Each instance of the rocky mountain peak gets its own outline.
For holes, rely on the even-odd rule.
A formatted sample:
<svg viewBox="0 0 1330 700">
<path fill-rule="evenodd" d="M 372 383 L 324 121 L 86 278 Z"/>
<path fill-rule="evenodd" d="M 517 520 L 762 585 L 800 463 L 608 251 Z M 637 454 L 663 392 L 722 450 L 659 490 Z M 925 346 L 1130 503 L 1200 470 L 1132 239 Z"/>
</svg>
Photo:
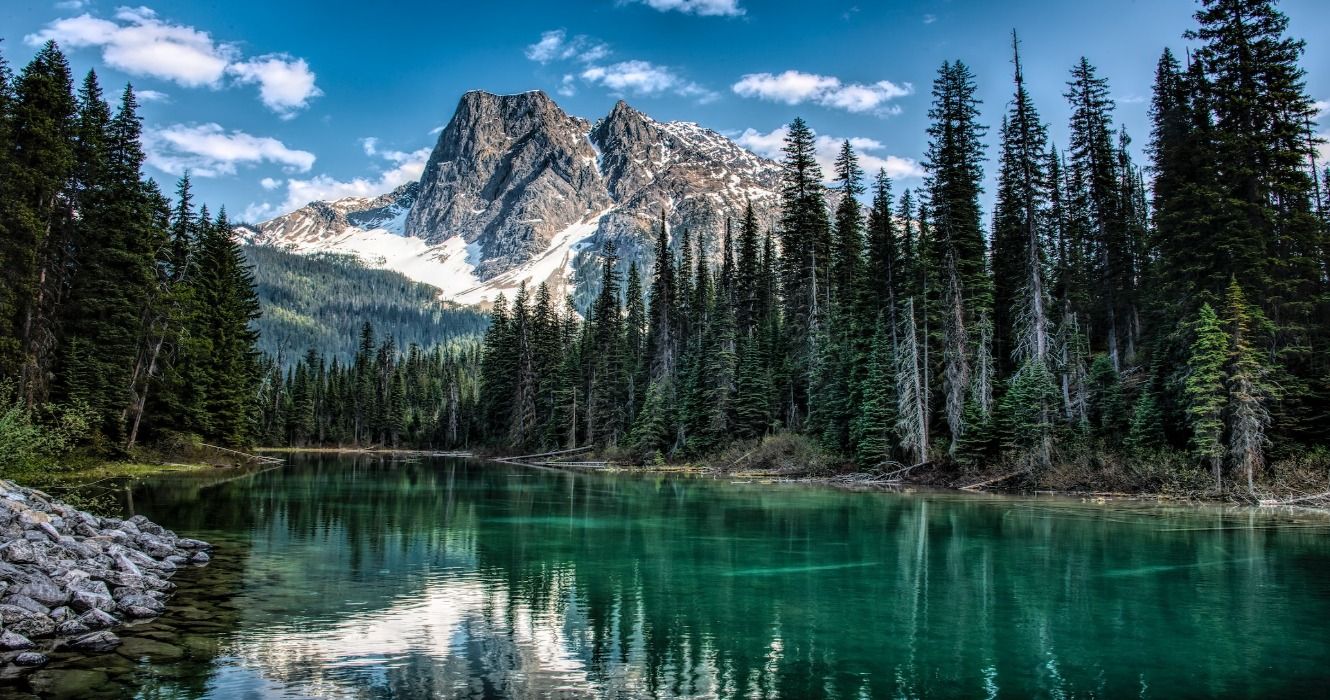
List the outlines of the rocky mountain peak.
<svg viewBox="0 0 1330 700">
<path fill-rule="evenodd" d="M 599 251 L 608 240 L 616 241 L 625 267 L 635 261 L 644 270 L 652 264 L 654 229 L 663 211 L 671 231 L 687 228 L 714 252 L 728 218 L 739 217 L 750 200 L 763 228 L 774 223 L 780 167 L 741 148 L 722 135 L 693 123 L 656 121 L 621 100 L 595 124 L 567 113 L 541 90 L 508 95 L 473 90 L 462 95 L 453 116 L 439 136 L 419 182 L 378 199 L 355 198 L 311 205 L 260 225 L 252 241 L 282 245 L 298 252 L 347 252 L 441 288 L 447 298 L 463 303 L 490 302 L 499 291 L 512 292 L 521 283 L 552 282 L 555 293 L 570 290 L 581 304 L 589 299 L 599 282 Z"/>
<path fill-rule="evenodd" d="M 596 153 L 585 137 L 590 125 L 584 120 L 568 115 L 544 93 L 538 91 L 509 95 L 473 91 L 462 96 L 454 116 L 442 132 L 421 178 L 420 194 L 406 221 L 406 234 L 437 244 L 456 236 L 479 246 L 481 256 L 475 273 L 484 280 L 515 264 L 521 264 L 546 248 L 556 233 L 610 206 L 596 163 Z"/>
</svg>

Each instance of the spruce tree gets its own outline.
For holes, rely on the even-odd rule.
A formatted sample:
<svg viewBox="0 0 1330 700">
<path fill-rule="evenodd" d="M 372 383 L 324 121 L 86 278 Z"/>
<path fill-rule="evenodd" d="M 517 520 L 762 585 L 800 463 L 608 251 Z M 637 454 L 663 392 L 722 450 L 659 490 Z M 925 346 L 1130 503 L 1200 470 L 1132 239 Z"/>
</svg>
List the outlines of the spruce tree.
<svg viewBox="0 0 1330 700">
<path fill-rule="evenodd" d="M 70 223 L 65 189 L 74 170 L 76 105 L 68 63 L 54 42 L 46 42 L 15 80 L 11 127 L 11 167 L 4 186 L 4 237 L 0 239 L 0 366 L 0 375 L 19 378 L 24 396 L 30 405 L 46 395 L 48 374 L 56 336 L 54 307 L 56 292 L 64 280 L 54 265 L 63 259 Z"/>
<path fill-rule="evenodd" d="M 1192 329 L 1193 341 L 1191 345 L 1184 388 L 1191 431 L 1191 446 L 1197 457 L 1208 463 L 1218 486 L 1222 487 L 1222 462 L 1225 452 L 1223 440 L 1224 428 L 1224 412 L 1227 401 L 1225 386 L 1225 365 L 1228 359 L 1229 341 L 1218 316 L 1209 304 L 1205 303 L 1201 307 Z"/>
</svg>

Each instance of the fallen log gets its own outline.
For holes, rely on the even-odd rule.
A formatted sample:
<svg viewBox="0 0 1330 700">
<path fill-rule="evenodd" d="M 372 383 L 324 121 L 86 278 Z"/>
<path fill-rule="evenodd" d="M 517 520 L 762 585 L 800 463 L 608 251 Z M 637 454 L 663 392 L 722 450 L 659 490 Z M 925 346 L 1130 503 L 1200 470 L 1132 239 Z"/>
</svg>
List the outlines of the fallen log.
<svg viewBox="0 0 1330 700">
<path fill-rule="evenodd" d="M 1005 475 L 961 487 L 961 490 L 975 490 L 992 484 L 997 483 L 1018 475 L 1026 473 L 1029 469 L 1022 469 Z"/>
<path fill-rule="evenodd" d="M 568 454 L 575 454 L 592 450 L 594 446 L 587 446 L 583 447 L 535 454 L 499 458 L 495 461 L 517 461 L 542 458 Z"/>
<path fill-rule="evenodd" d="M 1263 499 L 1259 501 L 1259 505 L 1264 506 L 1275 506 L 1290 505 L 1303 502 L 1324 499 L 1330 499 L 1330 492 L 1305 496 L 1285 500 Z"/>
</svg>

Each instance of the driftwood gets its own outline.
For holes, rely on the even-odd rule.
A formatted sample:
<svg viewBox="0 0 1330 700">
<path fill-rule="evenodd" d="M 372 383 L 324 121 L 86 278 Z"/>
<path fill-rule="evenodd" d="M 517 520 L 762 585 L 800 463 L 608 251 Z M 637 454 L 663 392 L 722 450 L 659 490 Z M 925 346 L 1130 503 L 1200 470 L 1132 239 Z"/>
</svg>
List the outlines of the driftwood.
<svg viewBox="0 0 1330 700">
<path fill-rule="evenodd" d="M 283 460 L 277 458 L 261 456 L 221 447 L 204 443 L 200 443 L 203 447 L 217 451 L 236 455 L 255 462 L 270 464 L 277 464 L 282 462 Z"/>
<path fill-rule="evenodd" d="M 1264 506 L 1280 506 L 1324 499 L 1330 500 L 1330 492 L 1304 496 L 1285 500 L 1263 499 L 1259 501 L 1259 505 Z"/>
<path fill-rule="evenodd" d="M 995 483 L 1000 482 L 1015 476 L 1026 473 L 1029 469 L 1022 469 L 1005 475 L 961 487 L 961 490 L 975 490 Z"/>
<path fill-rule="evenodd" d="M 932 462 L 928 461 L 925 461 L 914 465 L 901 468 L 883 475 L 888 478 L 892 478 L 898 475 L 904 476 L 914 469 L 928 465 Z M 899 463 L 895 462 L 885 462 L 878 466 L 894 465 L 899 466 Z"/>
<path fill-rule="evenodd" d="M 583 447 L 549 452 L 517 456 L 505 457 L 495 461 L 509 461 L 516 462 L 524 460 L 529 460 L 562 455 L 579 453 L 593 450 L 592 446 Z"/>
</svg>

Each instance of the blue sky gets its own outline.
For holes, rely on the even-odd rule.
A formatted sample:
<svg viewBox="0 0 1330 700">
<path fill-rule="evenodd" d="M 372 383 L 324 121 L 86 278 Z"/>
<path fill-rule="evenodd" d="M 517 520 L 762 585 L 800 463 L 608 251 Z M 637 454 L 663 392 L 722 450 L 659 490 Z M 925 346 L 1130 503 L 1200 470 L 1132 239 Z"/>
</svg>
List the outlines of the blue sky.
<svg viewBox="0 0 1330 700">
<path fill-rule="evenodd" d="M 1119 119 L 1142 147 L 1148 134 L 1148 99 L 1155 61 L 1165 45 L 1182 54 L 1196 4 L 1189 0 L 1091 2 L 944 0 L 599 0 L 395 3 L 389 8 L 339 0 L 229 0 L 225 3 L 161 2 L 134 8 L 100 0 L 8 1 L 0 12 L 0 48 L 17 71 L 47 36 L 62 42 L 78 75 L 95 67 L 110 95 L 131 80 L 142 95 L 151 174 L 170 187 L 182 168 L 191 168 L 201 200 L 254 220 L 315 198 L 379 193 L 416 176 L 462 92 L 546 90 L 569 112 L 595 121 L 622 98 L 655 118 L 692 120 L 731 136 L 761 153 L 778 147 L 781 126 L 800 115 L 821 135 L 828 153 L 839 139 L 854 138 L 870 170 L 886 166 L 903 186 L 918 185 L 931 82 L 941 61 L 961 58 L 976 72 L 991 144 L 1010 94 L 1009 31 L 1020 32 L 1023 62 L 1033 96 L 1056 141 L 1063 144 L 1067 112 L 1062 96 L 1068 68 L 1083 54 L 1110 80 Z M 1308 87 L 1314 99 L 1330 99 L 1330 43 L 1321 38 L 1330 22 L 1330 4 L 1322 0 L 1285 0 L 1292 34 L 1307 40 Z"/>
</svg>

